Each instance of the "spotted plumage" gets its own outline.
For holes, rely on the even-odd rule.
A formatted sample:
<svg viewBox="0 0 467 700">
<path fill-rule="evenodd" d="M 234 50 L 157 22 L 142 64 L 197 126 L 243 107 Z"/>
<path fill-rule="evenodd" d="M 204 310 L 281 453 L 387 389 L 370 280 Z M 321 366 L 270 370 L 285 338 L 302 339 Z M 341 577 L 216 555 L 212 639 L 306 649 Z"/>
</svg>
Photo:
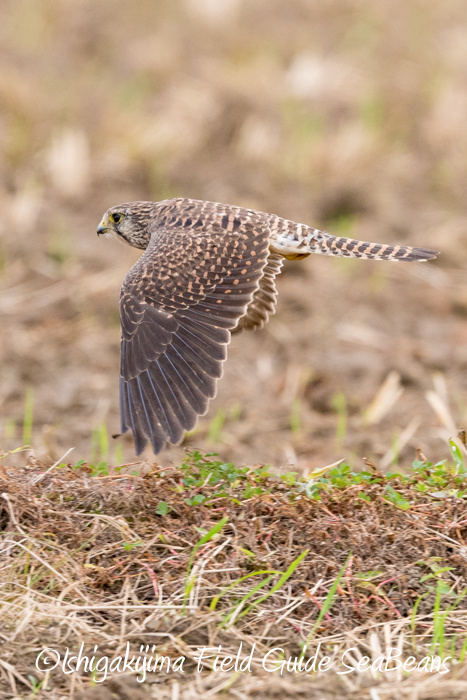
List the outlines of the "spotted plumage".
<svg viewBox="0 0 467 700">
<path fill-rule="evenodd" d="M 424 261 L 434 258 L 437 253 L 431 250 L 369 243 L 335 236 L 267 213 L 223 204 L 181 198 L 158 202 L 133 202 L 113 207 L 106 212 L 97 230 L 98 234 L 108 233 L 145 252 L 124 278 L 120 295 L 121 341 L 120 389 L 121 431 L 133 430 L 137 455 L 142 453 L 149 439 L 156 455 L 168 440 L 174 445 L 181 440 L 185 431 L 193 429 L 199 416 L 206 413 L 210 399 L 214 397 L 232 333 L 247 329 L 260 329 L 275 311 L 276 298 L 275 277 L 281 270 L 283 259 L 301 259 L 313 253 L 336 256 L 399 261 Z"/>
</svg>

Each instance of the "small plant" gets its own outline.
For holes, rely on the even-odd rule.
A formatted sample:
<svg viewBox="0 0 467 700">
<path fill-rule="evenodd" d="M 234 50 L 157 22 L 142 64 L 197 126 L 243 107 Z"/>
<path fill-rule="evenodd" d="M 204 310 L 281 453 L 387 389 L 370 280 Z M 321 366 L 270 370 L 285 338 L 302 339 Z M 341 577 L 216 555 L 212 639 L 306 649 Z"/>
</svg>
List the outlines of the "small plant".
<svg viewBox="0 0 467 700">
<path fill-rule="evenodd" d="M 7 438 L 13 438 L 15 437 L 16 429 L 16 424 L 14 419 L 10 418 L 9 418 L 5 420 L 4 429 L 4 437 Z"/>
<path fill-rule="evenodd" d="M 193 548 L 188 562 L 184 596 L 184 606 L 194 585 L 194 577 L 190 575 L 194 560 L 197 552 L 201 546 L 211 540 L 217 533 L 221 531 L 224 526 L 228 521 L 228 517 L 224 517 L 209 530 L 198 542 Z"/>
<path fill-rule="evenodd" d="M 100 458 L 100 462 L 107 462 L 109 452 L 108 433 L 107 428 L 104 422 L 100 426 L 92 431 L 91 446 L 91 461 L 94 462 Z"/>
<path fill-rule="evenodd" d="M 207 504 L 215 498 L 231 496 L 230 491 L 245 482 L 245 487 L 240 497 L 246 499 L 267 491 L 262 484 L 270 475 L 267 465 L 257 469 L 250 469 L 246 467 L 237 467 L 232 463 L 227 463 L 210 459 L 217 456 L 217 453 L 209 453 L 203 454 L 197 450 L 187 450 L 187 457 L 180 467 L 184 475 L 179 490 L 184 490 L 188 489 L 192 492 L 206 486 L 212 486 L 216 487 L 209 496 L 198 493 L 185 497 L 187 505 L 196 505 Z"/>
<path fill-rule="evenodd" d="M 441 561 L 441 557 L 432 557 L 426 561 L 421 560 L 416 563 L 419 565 L 428 567 L 431 571 L 431 573 L 424 575 L 419 579 L 421 583 L 431 579 L 436 579 L 436 587 L 430 587 L 429 590 L 439 592 L 440 596 L 442 594 L 446 595 L 450 594 L 451 586 L 449 583 L 443 580 L 442 574 L 446 572 L 454 570 L 455 567 L 439 566 L 438 562 Z"/>
<path fill-rule="evenodd" d="M 228 412 L 228 418 L 230 422 L 233 422 L 238 421 L 242 413 L 242 408 L 241 404 L 237 402 L 231 405 Z"/>
<path fill-rule="evenodd" d="M 32 697 L 35 697 L 37 694 L 42 688 L 44 681 L 44 680 L 40 681 L 32 675 L 28 675 L 28 678 L 31 684 L 32 690 Z"/>
<path fill-rule="evenodd" d="M 338 445 L 342 445 L 347 433 L 347 407 L 346 398 L 343 393 L 338 393 L 333 396 L 332 403 L 337 416 L 336 439 Z"/>
<path fill-rule="evenodd" d="M 91 477 L 109 476 L 109 465 L 103 461 L 98 463 L 97 465 L 89 464 L 83 458 L 75 463 L 71 468 L 79 470 L 79 469 L 83 469 L 89 473 Z M 64 468 L 68 466 L 66 463 L 62 463 L 58 465 L 57 464 L 57 468 Z"/>
<path fill-rule="evenodd" d="M 170 510 L 171 510 L 170 506 L 164 501 L 160 501 L 157 506 L 155 511 L 157 515 L 167 515 L 169 511 Z"/>
<path fill-rule="evenodd" d="M 315 500 L 319 500 L 323 491 L 327 492 L 332 490 L 333 488 L 342 489 L 358 484 L 369 484 L 380 483 L 383 478 L 366 471 L 358 472 L 354 472 L 347 463 L 343 462 L 338 465 L 330 469 L 324 474 L 317 477 L 306 480 L 301 480 L 298 484 L 298 490 L 305 493 L 309 497 Z M 359 492 L 360 497 L 365 496 L 364 492 Z M 366 496 L 365 500 L 370 498 Z"/>
<path fill-rule="evenodd" d="M 281 481 L 283 481 L 286 485 L 291 487 L 295 485 L 297 482 L 297 472 L 288 472 L 280 477 Z"/>
<path fill-rule="evenodd" d="M 353 553 L 349 552 L 346 561 L 340 570 L 324 601 L 317 619 L 311 631 L 307 637 L 306 642 L 308 644 L 310 643 L 323 618 L 331 608 L 333 604 L 335 596 L 341 580 L 346 570 L 352 554 Z M 301 657 L 304 655 L 303 649 Z"/>
<path fill-rule="evenodd" d="M 106 461 L 101 461 L 95 466 L 91 464 L 89 467 L 91 470 L 91 476 L 95 477 L 104 476 L 108 476 L 109 474 L 109 466 Z"/>
<path fill-rule="evenodd" d="M 457 473 L 463 475 L 467 474 L 467 471 L 464 458 L 458 446 L 454 440 L 449 440 L 450 451 L 456 465 Z"/>
<path fill-rule="evenodd" d="M 188 506 L 189 505 L 200 505 L 206 502 L 207 498 L 207 497 L 201 494 L 197 494 L 191 498 L 186 498 L 184 499 Z"/>
<path fill-rule="evenodd" d="M 453 496 L 460 498 L 466 494 L 467 490 L 458 488 L 465 484 L 467 472 L 461 452 L 455 442 L 451 440 L 449 443 L 451 454 L 454 459 L 454 464 L 448 462 L 448 460 L 444 460 L 433 465 L 430 461 L 423 461 L 417 460 L 413 461 L 411 469 L 413 476 L 403 477 L 404 481 L 416 480 L 415 489 L 422 493 L 429 493 L 435 491 L 435 495 L 440 496 L 446 495 Z"/>
<path fill-rule="evenodd" d="M 301 418 L 302 404 L 300 398 L 297 397 L 293 400 L 290 411 L 290 427 L 293 434 L 299 436 L 301 429 Z"/>
<path fill-rule="evenodd" d="M 26 392 L 24 412 L 23 427 L 23 445 L 31 445 L 32 441 L 33 417 L 34 397 L 34 393 L 32 388 L 28 388 Z"/>
<path fill-rule="evenodd" d="M 226 418 L 226 413 L 224 409 L 219 409 L 217 413 L 211 421 L 209 426 L 208 437 L 208 441 L 212 443 L 217 443 L 222 442 L 222 431 Z"/>
<path fill-rule="evenodd" d="M 376 570 L 370 570 L 365 572 L 357 572 L 355 575 L 359 583 L 357 584 L 361 587 L 374 587 L 372 582 L 383 574 L 383 572 Z"/>
<path fill-rule="evenodd" d="M 409 509 L 411 505 L 410 502 L 405 499 L 402 495 L 389 485 L 387 485 L 385 489 L 385 495 L 387 499 L 396 506 L 400 509 L 405 510 Z"/>
<path fill-rule="evenodd" d="M 123 548 L 127 551 L 131 551 L 136 547 L 137 547 L 144 543 L 143 542 L 142 540 L 138 540 L 136 541 L 131 543 L 125 542 L 123 544 Z"/>
<path fill-rule="evenodd" d="M 256 586 L 247 594 L 243 597 L 237 606 L 223 620 L 219 626 L 220 628 L 225 626 L 237 619 L 239 619 L 249 613 L 253 607 L 263 602 L 283 586 L 309 552 L 308 549 L 303 552 L 293 561 L 285 572 L 281 574 L 280 578 L 268 592 L 250 604 L 240 614 L 239 612 L 244 606 L 247 601 L 261 588 L 268 584 L 276 574 L 281 572 L 261 572 L 271 574 Z M 234 585 L 240 582 L 236 581 Z"/>
<path fill-rule="evenodd" d="M 122 464 L 124 460 L 123 453 L 123 448 L 121 443 L 117 443 L 115 446 L 115 463 L 118 465 Z"/>
</svg>

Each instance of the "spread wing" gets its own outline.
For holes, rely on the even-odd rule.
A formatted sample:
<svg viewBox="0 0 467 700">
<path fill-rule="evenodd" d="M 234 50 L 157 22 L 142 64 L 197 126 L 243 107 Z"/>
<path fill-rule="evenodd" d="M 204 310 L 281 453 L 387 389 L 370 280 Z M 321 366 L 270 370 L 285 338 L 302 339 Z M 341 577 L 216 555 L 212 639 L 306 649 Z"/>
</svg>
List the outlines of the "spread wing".
<svg viewBox="0 0 467 700">
<path fill-rule="evenodd" d="M 193 429 L 198 417 L 207 411 L 209 399 L 215 397 L 217 380 L 221 377 L 231 331 L 245 314 L 258 287 L 268 255 L 269 233 L 265 227 L 249 226 L 227 234 L 222 228 L 205 231 L 159 229 L 153 233 L 149 246 L 124 279 L 121 292 L 120 311 L 122 331 L 121 346 L 120 401 L 122 432 L 131 429 L 135 439 L 136 453 L 141 454 L 149 439 L 157 455 L 167 440 L 174 443 L 180 442 L 184 431 Z"/>
<path fill-rule="evenodd" d="M 268 321 L 270 316 L 275 313 L 275 306 L 277 298 L 277 292 L 275 284 L 275 278 L 281 271 L 283 263 L 283 257 L 274 253 L 270 253 L 267 259 L 259 285 L 254 294 L 251 302 L 248 306 L 245 315 L 239 319 L 237 326 L 232 331 L 232 333 L 237 333 L 243 330 L 254 330 L 261 329 Z"/>
</svg>

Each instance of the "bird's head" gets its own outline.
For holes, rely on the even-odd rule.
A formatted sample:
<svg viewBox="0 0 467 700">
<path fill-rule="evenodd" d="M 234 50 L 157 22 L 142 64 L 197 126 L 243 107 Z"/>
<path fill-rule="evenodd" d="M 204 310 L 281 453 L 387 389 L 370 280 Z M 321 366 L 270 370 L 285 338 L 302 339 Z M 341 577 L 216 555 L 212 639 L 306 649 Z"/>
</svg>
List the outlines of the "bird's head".
<svg viewBox="0 0 467 700">
<path fill-rule="evenodd" d="M 143 250 L 147 248 L 151 237 L 150 226 L 153 217 L 156 211 L 156 204 L 153 202 L 137 201 L 123 204 L 109 208 L 104 215 L 97 229 L 97 234 L 100 235 L 104 234 L 112 236 L 132 246 Z"/>
</svg>

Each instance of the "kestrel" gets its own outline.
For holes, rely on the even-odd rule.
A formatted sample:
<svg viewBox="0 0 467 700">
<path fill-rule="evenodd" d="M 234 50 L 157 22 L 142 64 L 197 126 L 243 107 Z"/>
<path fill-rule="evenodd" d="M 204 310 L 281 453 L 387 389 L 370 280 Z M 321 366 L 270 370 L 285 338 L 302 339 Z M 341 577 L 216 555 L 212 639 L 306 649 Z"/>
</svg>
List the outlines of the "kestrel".
<svg viewBox="0 0 467 700">
<path fill-rule="evenodd" d="M 436 257 L 437 252 L 425 249 L 371 243 L 340 237 L 266 213 L 240 207 L 182 198 L 157 202 L 136 201 L 109 208 L 97 229 L 98 234 L 110 234 L 145 252 L 124 278 L 120 295 L 121 341 L 120 387 L 121 432 L 132 430 L 137 454 L 142 453 L 149 439 L 156 455 L 166 443 L 179 444 L 185 431 L 193 430 L 199 416 L 207 412 L 209 400 L 215 396 L 217 380 L 221 377 L 231 334 L 246 329 L 261 329 L 275 311 L 276 297 L 275 277 L 280 273 L 284 258 L 291 260 L 302 259 L 313 253 L 336 256 L 399 261 L 425 261 Z"/>
</svg>

